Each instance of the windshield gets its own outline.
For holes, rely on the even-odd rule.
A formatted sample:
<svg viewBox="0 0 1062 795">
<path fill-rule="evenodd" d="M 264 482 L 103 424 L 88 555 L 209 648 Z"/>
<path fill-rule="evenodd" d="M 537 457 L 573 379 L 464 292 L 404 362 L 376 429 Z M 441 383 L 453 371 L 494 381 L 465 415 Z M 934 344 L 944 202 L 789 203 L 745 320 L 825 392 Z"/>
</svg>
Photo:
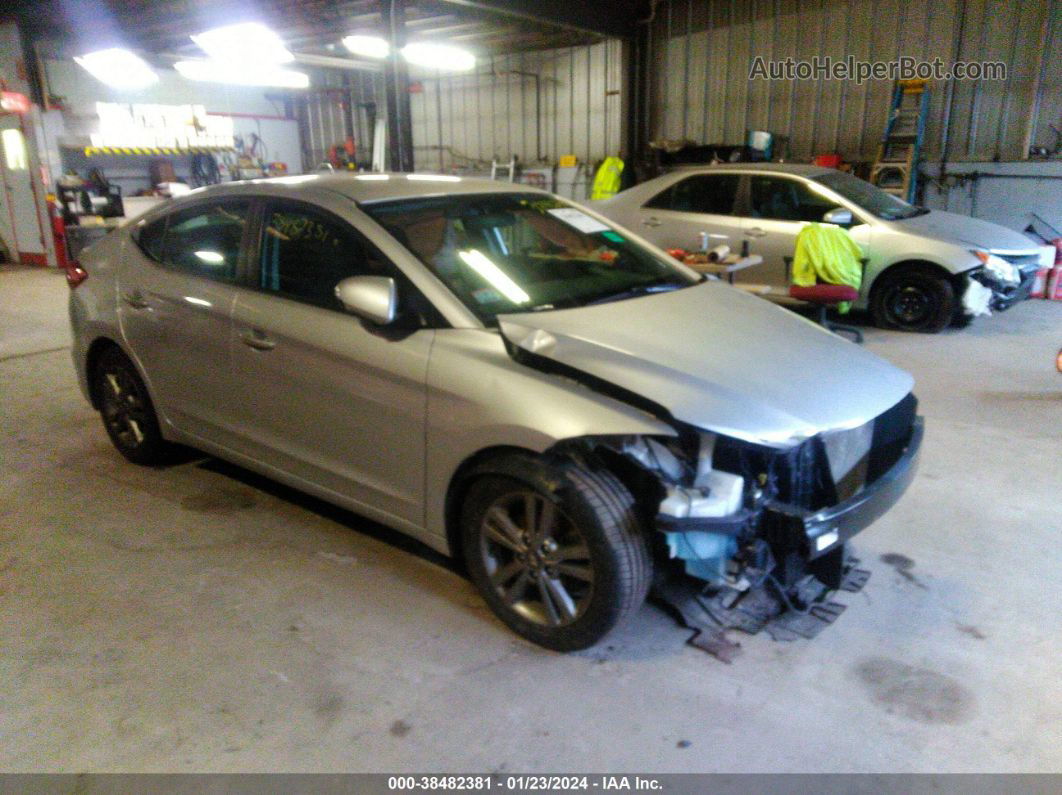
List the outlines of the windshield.
<svg viewBox="0 0 1062 795">
<path fill-rule="evenodd" d="M 626 236 L 573 205 L 547 195 L 530 193 L 502 193 L 422 198 L 363 204 L 362 208 L 424 263 L 485 323 L 492 323 L 498 314 L 574 307 L 685 287 L 698 281 L 664 258 L 628 241 Z"/>
<path fill-rule="evenodd" d="M 848 173 L 835 171 L 813 177 L 814 181 L 823 185 L 879 218 L 887 220 L 897 220 L 922 214 L 924 211 L 873 185 Z"/>
</svg>

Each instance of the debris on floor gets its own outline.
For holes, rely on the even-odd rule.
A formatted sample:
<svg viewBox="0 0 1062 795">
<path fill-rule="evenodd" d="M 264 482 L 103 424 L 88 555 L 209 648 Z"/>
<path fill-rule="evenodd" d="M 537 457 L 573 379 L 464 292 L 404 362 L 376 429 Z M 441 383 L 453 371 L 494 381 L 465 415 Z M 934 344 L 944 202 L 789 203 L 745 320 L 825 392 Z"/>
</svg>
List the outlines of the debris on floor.
<svg viewBox="0 0 1062 795">
<path fill-rule="evenodd" d="M 847 607 L 830 599 L 836 593 L 811 576 L 806 576 L 784 595 L 770 580 L 740 593 L 727 588 L 713 593 L 705 591 L 703 584 L 690 577 L 673 577 L 656 587 L 658 595 L 678 613 L 684 626 L 695 631 L 688 642 L 729 664 L 741 654 L 741 645 L 727 637 L 728 630 L 736 630 L 753 635 L 765 630 L 774 641 L 790 641 L 799 638 L 811 639 L 839 617 Z M 850 558 L 846 563 L 839 590 L 851 593 L 862 591 L 871 573 L 857 567 L 858 559 Z"/>
</svg>

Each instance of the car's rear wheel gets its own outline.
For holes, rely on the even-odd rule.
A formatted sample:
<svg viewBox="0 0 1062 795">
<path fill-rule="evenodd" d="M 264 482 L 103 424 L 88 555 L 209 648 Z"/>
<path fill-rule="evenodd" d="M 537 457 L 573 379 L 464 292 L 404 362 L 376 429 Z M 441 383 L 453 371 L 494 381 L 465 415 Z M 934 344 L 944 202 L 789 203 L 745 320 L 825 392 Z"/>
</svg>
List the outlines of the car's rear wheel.
<svg viewBox="0 0 1062 795">
<path fill-rule="evenodd" d="M 463 545 L 468 572 L 489 606 L 513 631 L 542 646 L 561 651 L 579 650 L 593 645 L 643 603 L 652 577 L 651 559 L 635 511 L 634 500 L 620 481 L 607 471 L 570 464 L 548 464 L 529 457 L 513 456 L 495 462 L 478 475 L 467 491 L 462 513 Z"/>
<path fill-rule="evenodd" d="M 881 327 L 930 333 L 935 333 L 946 327 L 955 315 L 955 297 L 954 290 L 949 280 L 925 267 L 915 265 L 899 268 L 884 275 L 875 285 L 871 299 L 871 310 L 876 324 Z"/>
<path fill-rule="evenodd" d="M 93 387 L 105 429 L 114 445 L 122 455 L 132 462 L 144 465 L 156 465 L 166 462 L 170 447 L 162 437 L 155 411 L 146 387 L 131 361 L 118 347 L 110 347 L 100 355 L 93 372 Z"/>
</svg>

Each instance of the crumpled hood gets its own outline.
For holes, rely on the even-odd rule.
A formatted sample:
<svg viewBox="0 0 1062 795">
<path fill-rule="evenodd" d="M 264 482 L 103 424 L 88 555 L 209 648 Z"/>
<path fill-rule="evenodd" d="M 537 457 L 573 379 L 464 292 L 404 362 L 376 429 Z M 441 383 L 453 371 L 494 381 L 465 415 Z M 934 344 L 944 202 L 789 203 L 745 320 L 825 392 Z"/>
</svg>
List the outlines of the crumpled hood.
<svg viewBox="0 0 1062 795">
<path fill-rule="evenodd" d="M 994 251 L 1037 253 L 1037 244 L 1022 234 L 997 224 L 959 214 L 935 210 L 919 216 L 893 222 L 897 228 L 909 233 L 922 235 L 949 242 L 963 244 L 976 248 Z"/>
<path fill-rule="evenodd" d="M 630 391 L 667 409 L 677 419 L 700 428 L 759 443 L 779 446 L 824 430 L 860 426 L 895 404 L 912 390 L 912 377 L 874 354 L 786 310 L 713 280 L 683 289 L 575 309 L 500 315 L 500 331 L 513 345 Z"/>
</svg>

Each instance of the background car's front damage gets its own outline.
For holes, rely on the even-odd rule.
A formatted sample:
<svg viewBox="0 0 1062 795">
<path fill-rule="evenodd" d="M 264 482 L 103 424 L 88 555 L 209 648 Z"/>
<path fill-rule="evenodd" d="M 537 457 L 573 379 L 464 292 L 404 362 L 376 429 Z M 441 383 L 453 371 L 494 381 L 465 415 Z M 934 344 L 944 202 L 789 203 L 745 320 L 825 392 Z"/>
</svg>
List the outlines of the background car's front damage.
<svg viewBox="0 0 1062 795">
<path fill-rule="evenodd" d="M 675 423 L 679 434 L 674 438 L 608 437 L 582 439 L 558 452 L 596 456 L 602 465 L 623 470 L 626 481 L 634 486 L 647 515 L 642 519 L 656 530 L 653 546 L 658 566 L 657 593 L 680 614 L 684 624 L 697 631 L 691 642 L 728 662 L 739 647 L 723 634 L 730 628 L 754 634 L 765 628 L 774 639 L 811 638 L 845 609 L 829 598 L 835 590 L 859 591 L 870 573 L 858 567 L 845 542 L 881 515 L 903 493 L 914 474 L 922 432 L 916 399 L 910 394 L 884 413 L 858 427 L 821 433 L 788 446 L 759 445 Z"/>
<path fill-rule="evenodd" d="M 983 264 L 963 274 L 962 306 L 964 314 L 971 318 L 1005 310 L 1029 297 L 1039 264 L 1039 256 L 1035 254 L 998 254 L 973 249 L 973 253 Z"/>
</svg>

